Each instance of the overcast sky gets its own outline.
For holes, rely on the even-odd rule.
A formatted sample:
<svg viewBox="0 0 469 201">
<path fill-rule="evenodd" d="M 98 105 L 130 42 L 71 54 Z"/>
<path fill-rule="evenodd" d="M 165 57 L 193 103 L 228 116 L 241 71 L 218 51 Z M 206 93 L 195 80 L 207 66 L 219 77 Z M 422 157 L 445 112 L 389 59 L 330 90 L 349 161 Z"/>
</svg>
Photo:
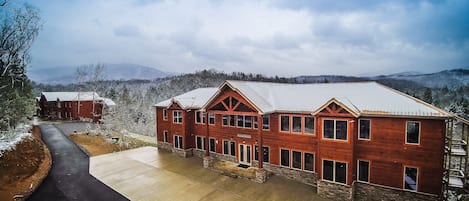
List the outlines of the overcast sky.
<svg viewBox="0 0 469 201">
<path fill-rule="evenodd" d="M 160 1 L 148 0 L 40 0 L 42 1 L 26 1 L 40 9 L 44 26 L 32 48 L 32 68 L 42 68 L 54 66 L 74 66 L 99 63 L 135 63 L 173 72 L 191 72 L 203 69 L 212 68 L 228 72 L 237 71 L 286 76 L 310 74 L 372 75 L 393 73 L 406 71 L 433 72 L 445 69 L 469 67 L 469 0 L 429 1 L 377 1 L 373 0 L 347 1 L 274 0 L 270 1 L 235 0 L 231 1 L 203 0 Z"/>
</svg>

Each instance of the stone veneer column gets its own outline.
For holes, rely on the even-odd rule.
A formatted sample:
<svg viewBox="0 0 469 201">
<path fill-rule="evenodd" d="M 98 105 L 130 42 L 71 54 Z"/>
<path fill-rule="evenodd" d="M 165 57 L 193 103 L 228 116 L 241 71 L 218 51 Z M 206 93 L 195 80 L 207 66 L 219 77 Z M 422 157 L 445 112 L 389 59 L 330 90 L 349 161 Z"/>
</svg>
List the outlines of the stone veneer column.
<svg viewBox="0 0 469 201">
<path fill-rule="evenodd" d="M 213 167 L 213 163 L 214 161 L 213 157 L 209 156 L 205 156 L 203 159 L 203 167 L 206 168 L 211 168 Z"/>
<path fill-rule="evenodd" d="M 255 171 L 255 182 L 260 183 L 265 183 L 267 179 L 267 171 L 263 169 L 259 169 Z"/>
</svg>

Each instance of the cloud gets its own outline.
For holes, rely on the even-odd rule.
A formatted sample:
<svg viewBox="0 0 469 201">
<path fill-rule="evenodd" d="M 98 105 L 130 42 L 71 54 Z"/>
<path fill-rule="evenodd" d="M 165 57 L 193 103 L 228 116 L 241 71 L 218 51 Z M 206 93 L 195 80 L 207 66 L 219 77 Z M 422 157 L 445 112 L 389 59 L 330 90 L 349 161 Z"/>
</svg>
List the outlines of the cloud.
<svg viewBox="0 0 469 201">
<path fill-rule="evenodd" d="M 324 0 L 312 1 L 286 1 L 282 0 L 260 1 L 157 1 L 147 0 L 125 1 L 94 1 L 88 0 L 67 2 L 50 0 L 39 3 L 35 2 L 40 9 L 46 22 L 32 50 L 32 66 L 41 67 L 64 65 L 69 66 L 100 62 L 111 63 L 134 63 L 157 67 L 163 70 L 178 72 L 190 72 L 203 68 L 214 68 L 227 71 L 242 71 L 272 75 L 327 74 L 374 74 L 410 71 L 432 72 L 446 68 L 464 67 L 469 65 L 468 55 L 469 51 L 469 2 L 461 0 L 435 1 L 352 1 L 333 3 Z"/>
</svg>

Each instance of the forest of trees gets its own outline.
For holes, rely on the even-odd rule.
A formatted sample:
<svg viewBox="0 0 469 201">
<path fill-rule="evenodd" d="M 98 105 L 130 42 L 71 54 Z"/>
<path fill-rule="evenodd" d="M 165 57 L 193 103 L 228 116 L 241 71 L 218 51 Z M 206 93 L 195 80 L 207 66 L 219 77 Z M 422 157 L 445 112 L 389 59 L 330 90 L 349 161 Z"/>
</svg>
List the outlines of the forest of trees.
<svg viewBox="0 0 469 201">
<path fill-rule="evenodd" d="M 324 78 L 313 79 L 273 77 L 268 77 L 257 74 L 248 74 L 240 72 L 230 73 L 226 73 L 213 70 L 203 70 L 198 72 L 151 80 L 109 81 L 97 81 L 100 83 L 87 82 L 80 85 L 75 84 L 63 85 L 56 85 L 34 84 L 34 91 L 37 96 L 43 91 L 74 91 L 80 89 L 83 91 L 93 91 L 93 86 L 98 86 L 96 90 L 100 96 L 104 96 L 113 99 L 117 104 L 116 108 L 112 111 L 112 115 L 105 116 L 104 120 L 115 127 L 124 128 L 132 132 L 148 135 L 155 135 L 155 118 L 153 106 L 159 102 L 194 89 L 202 87 L 217 87 L 225 80 L 246 80 L 291 83 L 326 82 L 363 81 L 368 79 L 360 79 L 353 77 L 349 78 L 342 76 L 328 76 Z M 469 106 L 468 102 L 469 98 L 469 85 L 463 86 L 436 88 L 429 88 L 410 81 L 391 79 L 380 79 L 375 81 L 416 97 L 461 116 L 468 118 Z"/>
</svg>

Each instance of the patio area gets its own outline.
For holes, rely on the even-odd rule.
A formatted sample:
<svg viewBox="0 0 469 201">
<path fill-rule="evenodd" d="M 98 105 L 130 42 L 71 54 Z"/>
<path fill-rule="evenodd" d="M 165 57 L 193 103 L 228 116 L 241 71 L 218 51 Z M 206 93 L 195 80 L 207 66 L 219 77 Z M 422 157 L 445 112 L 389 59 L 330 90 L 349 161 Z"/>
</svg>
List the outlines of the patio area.
<svg viewBox="0 0 469 201">
<path fill-rule="evenodd" d="M 92 157 L 90 159 L 90 174 L 131 200 L 186 200 L 190 201 L 213 200 L 313 200 L 324 200 L 317 195 L 314 187 L 290 180 L 277 176 L 272 176 L 266 183 L 262 184 L 255 183 L 246 179 L 235 178 L 223 175 L 219 173 L 202 168 L 202 159 L 196 157 L 188 158 L 182 158 L 174 155 L 170 152 L 153 147 L 143 147 L 131 150 Z"/>
</svg>

